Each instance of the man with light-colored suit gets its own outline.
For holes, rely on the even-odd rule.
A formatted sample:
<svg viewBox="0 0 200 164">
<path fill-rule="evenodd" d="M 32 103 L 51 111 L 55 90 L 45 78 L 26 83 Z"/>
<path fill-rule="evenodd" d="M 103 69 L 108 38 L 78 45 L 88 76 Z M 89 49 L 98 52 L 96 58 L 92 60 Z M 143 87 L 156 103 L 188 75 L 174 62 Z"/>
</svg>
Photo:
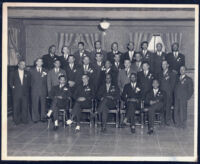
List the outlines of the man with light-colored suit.
<svg viewBox="0 0 200 164">
<path fill-rule="evenodd" d="M 123 89 L 126 84 L 130 83 L 130 76 L 133 72 L 134 73 L 136 72 L 132 69 L 131 65 L 131 61 L 127 59 L 125 61 L 124 59 L 124 64 L 125 68 L 120 70 L 119 69 L 118 80 L 118 84 L 121 94 L 123 90 Z"/>
<path fill-rule="evenodd" d="M 47 77 L 47 84 L 48 92 L 49 94 L 53 86 L 55 86 L 59 84 L 59 79 L 57 78 L 61 75 L 65 75 L 66 77 L 66 72 L 62 69 L 60 68 L 61 64 L 59 60 L 55 60 L 54 63 L 54 68 L 49 71 Z"/>
</svg>

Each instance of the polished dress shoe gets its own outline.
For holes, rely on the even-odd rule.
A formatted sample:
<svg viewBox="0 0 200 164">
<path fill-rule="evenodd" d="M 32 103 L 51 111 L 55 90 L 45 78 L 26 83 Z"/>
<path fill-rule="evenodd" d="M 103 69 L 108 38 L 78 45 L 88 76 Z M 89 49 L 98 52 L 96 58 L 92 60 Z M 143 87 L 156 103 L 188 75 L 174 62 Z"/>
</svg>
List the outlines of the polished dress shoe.
<svg viewBox="0 0 200 164">
<path fill-rule="evenodd" d="M 106 132 L 106 127 L 102 127 L 101 132 L 104 132 L 102 133 Z"/>
<path fill-rule="evenodd" d="M 55 126 L 55 124 L 53 129 L 54 131 L 58 130 L 58 126 Z"/>
<path fill-rule="evenodd" d="M 148 132 L 149 135 L 153 134 L 153 129 L 150 129 Z"/>
<path fill-rule="evenodd" d="M 135 134 L 134 133 L 136 132 L 135 128 L 131 128 L 131 133 Z"/>
</svg>

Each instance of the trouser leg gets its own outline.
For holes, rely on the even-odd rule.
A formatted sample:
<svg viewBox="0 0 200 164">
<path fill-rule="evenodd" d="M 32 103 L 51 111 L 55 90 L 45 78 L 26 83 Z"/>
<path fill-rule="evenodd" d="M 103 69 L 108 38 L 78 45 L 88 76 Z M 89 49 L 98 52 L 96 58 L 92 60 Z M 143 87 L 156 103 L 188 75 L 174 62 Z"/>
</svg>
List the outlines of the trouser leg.
<svg viewBox="0 0 200 164">
<path fill-rule="evenodd" d="M 175 102 L 174 111 L 174 116 L 175 124 L 178 126 L 180 126 L 180 100 L 177 98 L 175 98 Z"/>
<path fill-rule="evenodd" d="M 22 108 L 21 118 L 23 123 L 28 123 L 28 97 L 24 96 L 23 95 L 22 102 L 22 106 L 21 110 Z"/>
<path fill-rule="evenodd" d="M 39 108 L 38 110 L 39 104 L 39 96 L 37 95 L 32 95 L 32 120 L 35 121 L 39 121 Z"/>
<path fill-rule="evenodd" d="M 184 100 L 180 101 L 180 124 L 183 128 L 184 127 L 186 126 L 187 116 L 187 100 Z"/>
<path fill-rule="evenodd" d="M 131 126 L 135 126 L 135 115 L 136 103 L 132 102 L 128 102 L 127 105 L 127 109 L 126 118 L 131 120 Z"/>
<path fill-rule="evenodd" d="M 17 97 L 14 97 L 13 95 L 13 119 L 15 123 L 15 124 L 19 124 L 21 121 L 20 111 L 21 105 L 21 98 Z"/>
<path fill-rule="evenodd" d="M 41 120 L 44 119 L 45 119 L 46 111 L 46 100 L 45 96 L 41 96 L 40 98 L 41 110 Z"/>
<path fill-rule="evenodd" d="M 170 94 L 168 94 L 166 100 L 165 113 L 165 123 L 168 123 L 171 119 L 172 118 L 171 113 L 171 109 L 172 99 L 171 101 L 172 98 Z"/>
<path fill-rule="evenodd" d="M 81 106 L 79 102 L 75 102 L 75 104 L 72 111 L 72 120 L 75 116 L 77 120 L 77 124 L 80 125 L 81 113 Z"/>
</svg>

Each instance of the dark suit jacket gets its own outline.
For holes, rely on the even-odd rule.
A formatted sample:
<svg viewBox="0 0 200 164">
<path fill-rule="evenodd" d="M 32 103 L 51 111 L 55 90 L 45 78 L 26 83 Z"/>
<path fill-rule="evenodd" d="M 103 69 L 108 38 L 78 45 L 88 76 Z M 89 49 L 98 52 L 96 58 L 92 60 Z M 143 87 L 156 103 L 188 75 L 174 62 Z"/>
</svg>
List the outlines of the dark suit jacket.
<svg viewBox="0 0 200 164">
<path fill-rule="evenodd" d="M 168 70 L 166 74 L 164 76 L 163 73 L 161 73 L 159 78 L 160 82 L 160 89 L 165 91 L 167 94 L 168 95 L 172 95 L 172 93 L 173 93 L 176 81 L 176 77 L 177 78 L 175 73 L 169 70 Z"/>
<path fill-rule="evenodd" d="M 117 85 L 117 83 L 118 73 L 111 67 L 109 71 L 107 72 L 103 69 L 102 69 L 100 74 L 100 78 L 101 82 L 100 80 L 101 85 L 103 83 L 105 83 L 106 75 L 106 74 L 110 74 L 112 79 L 112 84 Z"/>
<path fill-rule="evenodd" d="M 194 90 L 193 85 L 193 80 L 189 77 L 186 75 L 181 81 L 180 78 L 177 78 L 177 82 L 175 88 L 175 98 L 178 98 L 184 100 L 189 100 L 193 94 Z"/>
<path fill-rule="evenodd" d="M 91 55 L 91 60 L 93 64 L 96 60 L 95 57 L 96 57 L 96 53 L 101 53 L 103 56 L 103 61 L 105 62 L 107 58 L 107 52 L 103 50 L 100 51 L 102 52 L 97 52 L 96 50 L 92 51 L 90 57 Z"/>
<path fill-rule="evenodd" d="M 24 70 L 23 85 L 21 85 L 20 77 L 19 76 L 18 69 L 14 71 L 13 71 L 10 76 L 10 79 L 9 84 L 12 89 L 13 97 L 13 98 L 18 97 L 24 96 L 28 97 L 29 96 L 30 82 L 30 73 Z"/>
<path fill-rule="evenodd" d="M 68 63 L 68 58 L 66 59 L 65 60 L 64 56 L 59 56 L 59 59 L 61 63 L 61 68 L 65 70 L 66 70 L 66 66 Z"/>
<path fill-rule="evenodd" d="M 154 78 L 153 74 L 149 71 L 147 75 L 145 77 L 144 72 L 145 71 L 140 71 L 142 72 L 138 72 L 137 77 L 138 83 L 141 89 L 141 93 L 142 99 L 144 99 L 146 94 L 150 89 L 151 91 L 152 86 L 152 82 Z"/>
<path fill-rule="evenodd" d="M 141 97 L 141 90 L 138 84 L 139 83 L 136 83 L 136 87 L 134 89 L 131 85 L 131 83 L 129 83 L 125 85 L 122 93 L 121 97 L 123 101 L 127 101 L 128 98 L 134 98 L 139 100 Z"/>
<path fill-rule="evenodd" d="M 136 73 L 140 72 L 141 70 L 142 72 L 142 60 L 141 63 L 139 67 L 137 65 L 135 61 L 131 66 L 131 67 L 134 71 Z"/>
<path fill-rule="evenodd" d="M 77 64 L 75 62 L 72 70 L 70 67 L 68 62 L 65 66 L 65 70 L 68 82 L 69 81 L 74 81 L 76 84 L 78 80 L 78 74 L 79 68 Z"/>
<path fill-rule="evenodd" d="M 104 68 L 105 63 L 103 62 L 102 61 L 101 66 L 98 65 L 96 59 L 94 63 L 93 63 L 95 71 L 95 83 L 94 81 L 95 85 L 95 89 L 97 92 L 97 87 L 98 89 L 101 83 L 101 73 L 103 66 Z"/>
<path fill-rule="evenodd" d="M 129 51 L 128 51 L 124 53 L 122 59 L 123 57 L 122 61 L 123 60 L 124 63 L 124 60 L 128 60 L 126 59 L 130 60 L 129 53 Z M 131 63 L 134 63 L 135 61 L 135 55 L 136 51 L 134 51 L 133 57 L 131 61 Z"/>
<path fill-rule="evenodd" d="M 33 95 L 37 95 L 46 96 L 47 94 L 47 70 L 43 68 L 42 67 L 41 73 L 37 71 L 36 67 L 35 67 L 30 70 L 31 78 L 31 94 Z"/>
<path fill-rule="evenodd" d="M 90 100 L 94 98 L 95 98 L 94 87 L 91 85 L 90 84 L 86 86 L 83 86 L 83 83 L 79 84 L 81 85 L 78 85 L 74 93 L 73 97 L 76 101 L 79 97 L 84 97 L 87 99 L 85 100 Z"/>
<path fill-rule="evenodd" d="M 98 101 L 99 100 L 101 100 L 101 98 L 106 98 L 108 96 L 112 96 L 113 98 L 112 102 L 113 100 L 116 104 L 117 101 L 120 97 L 120 92 L 118 86 L 114 85 L 111 84 L 108 93 L 107 91 L 105 82 L 104 85 L 103 83 L 98 91 L 97 96 Z"/>
<path fill-rule="evenodd" d="M 113 70 L 116 70 L 114 71 L 119 72 L 119 70 L 124 69 L 124 65 L 122 61 L 120 61 L 118 68 L 115 63 L 115 61 L 112 66 Z"/>
<path fill-rule="evenodd" d="M 153 89 L 152 89 L 146 94 L 145 103 L 146 105 L 150 105 L 150 101 L 155 101 L 162 102 L 165 107 L 166 101 L 166 92 L 160 89 L 158 91 L 155 97 L 154 94 Z"/>
<path fill-rule="evenodd" d="M 113 65 L 114 61 L 114 58 L 115 54 L 111 51 L 112 52 L 108 52 L 107 55 L 107 60 L 109 60 Z M 123 55 L 119 50 L 118 53 Z M 122 61 L 122 57 L 121 55 L 121 59 Z"/>
<path fill-rule="evenodd" d="M 181 66 L 185 66 L 185 56 L 183 54 L 179 53 L 178 52 L 178 56 L 179 57 L 175 58 L 173 52 L 170 53 L 166 55 L 168 56 L 166 58 L 169 64 L 169 68 L 172 70 L 174 70 L 178 72 L 179 73 L 180 72 L 180 68 Z"/>
<path fill-rule="evenodd" d="M 152 69 L 154 74 L 156 75 L 161 73 L 162 71 L 162 61 L 166 59 L 166 53 L 163 52 L 161 56 L 158 56 L 157 53 L 154 53 L 153 56 L 153 69 Z"/>
<path fill-rule="evenodd" d="M 79 51 L 76 51 L 74 54 L 76 64 L 81 65 L 82 65 L 82 63 L 83 55 L 81 58 Z M 89 57 L 91 61 L 91 56 L 90 52 L 89 52 L 85 50 L 84 49 L 84 54 L 88 56 L 89 56 Z"/>
<path fill-rule="evenodd" d="M 146 54 L 143 54 L 143 51 L 140 51 L 140 52 L 142 55 L 142 61 L 144 62 L 148 62 L 150 66 L 150 70 L 152 71 L 153 63 L 153 53 L 147 50 Z"/>
<path fill-rule="evenodd" d="M 83 65 L 79 66 L 78 73 L 77 77 L 78 75 L 78 84 L 79 86 L 82 81 L 82 76 L 83 74 L 87 74 L 89 77 L 89 83 L 94 86 L 95 85 L 94 81 L 95 81 L 96 70 L 95 70 L 93 65 L 91 64 L 89 64 L 88 71 L 89 72 L 85 72 L 84 69 Z"/>
<path fill-rule="evenodd" d="M 59 59 L 59 56 L 55 55 L 53 56 L 55 57 L 51 57 L 50 54 L 45 54 L 47 55 L 43 55 L 42 59 L 43 57 L 43 67 L 48 70 L 52 69 L 54 67 L 54 63 L 53 65 L 54 61 L 54 60 Z"/>
<path fill-rule="evenodd" d="M 62 96 L 62 99 L 58 99 L 58 102 L 61 104 L 67 104 L 65 103 L 69 100 L 67 99 L 70 98 L 72 96 L 70 88 L 67 84 L 65 85 L 61 88 L 60 89 L 59 85 L 53 86 L 50 92 L 49 98 L 50 97 L 52 99 L 56 98 L 56 96 Z"/>
</svg>

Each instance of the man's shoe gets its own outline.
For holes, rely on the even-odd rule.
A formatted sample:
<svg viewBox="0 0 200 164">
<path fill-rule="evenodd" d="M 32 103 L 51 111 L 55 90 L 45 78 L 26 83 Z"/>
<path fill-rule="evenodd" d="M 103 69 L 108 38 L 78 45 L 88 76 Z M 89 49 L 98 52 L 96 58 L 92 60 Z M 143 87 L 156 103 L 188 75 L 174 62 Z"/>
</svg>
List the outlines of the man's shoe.
<svg viewBox="0 0 200 164">
<path fill-rule="evenodd" d="M 54 128 L 54 131 L 58 130 L 58 126 L 54 126 L 53 130 Z"/>
<path fill-rule="evenodd" d="M 104 132 L 102 133 L 106 132 L 106 127 L 102 127 L 101 132 Z"/>
<path fill-rule="evenodd" d="M 150 129 L 148 132 L 149 135 L 153 134 L 153 129 Z"/>
<path fill-rule="evenodd" d="M 134 133 L 136 132 L 135 128 L 131 128 L 131 133 L 135 134 Z"/>
<path fill-rule="evenodd" d="M 69 119 L 69 120 L 66 121 L 67 126 L 68 125 L 70 125 L 74 122 L 73 121 Z"/>
<path fill-rule="evenodd" d="M 80 126 L 78 124 L 75 129 L 76 132 L 79 132 L 80 130 Z"/>
</svg>

